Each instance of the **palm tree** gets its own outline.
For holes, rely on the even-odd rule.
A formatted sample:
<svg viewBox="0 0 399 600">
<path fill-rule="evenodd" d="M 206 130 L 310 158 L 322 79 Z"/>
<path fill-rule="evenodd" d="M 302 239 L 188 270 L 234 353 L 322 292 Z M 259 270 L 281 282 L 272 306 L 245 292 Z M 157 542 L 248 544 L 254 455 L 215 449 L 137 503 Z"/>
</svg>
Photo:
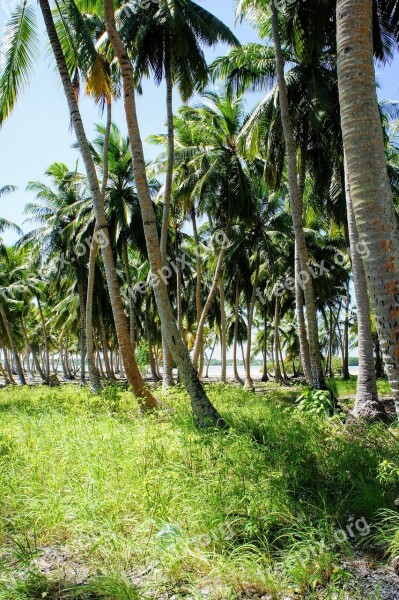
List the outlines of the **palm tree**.
<svg viewBox="0 0 399 600">
<path fill-rule="evenodd" d="M 19 235 L 23 235 L 21 229 L 15 224 L 3 218 L 0 218 L 0 235 L 6 231 L 11 230 Z M 9 194 L 17 190 L 16 186 L 10 185 L 5 185 L 0 188 L 0 199 L 5 195 Z M 0 254 L 5 251 L 5 249 L 2 238 L 0 236 Z"/>
<path fill-rule="evenodd" d="M 167 137 L 167 163 L 165 184 L 163 190 L 163 213 L 160 243 L 161 259 L 165 267 L 167 259 L 167 247 L 174 161 L 173 87 L 177 86 L 183 101 L 187 101 L 195 91 L 202 90 L 208 81 L 208 68 L 202 46 L 211 46 L 221 42 L 232 44 L 239 43 L 228 27 L 201 6 L 191 0 L 160 0 L 156 6 L 150 6 L 147 10 L 143 10 L 138 6 L 132 9 L 121 11 L 120 16 L 122 22 L 121 33 L 127 48 L 131 48 L 138 80 L 142 77 L 152 73 L 158 85 L 165 78 L 166 88 Z M 168 358 L 169 354 L 164 335 L 164 373 L 163 386 L 166 390 L 172 382 L 171 373 L 168 367 Z"/>
<path fill-rule="evenodd" d="M 40 0 L 40 6 L 47 32 L 62 82 L 76 136 L 82 156 L 86 171 L 92 198 L 97 230 L 101 230 L 108 243 L 102 245 L 102 252 L 104 264 L 118 338 L 119 345 L 128 379 L 137 397 L 145 408 L 153 408 L 157 406 L 156 400 L 145 384 L 136 363 L 130 339 L 116 274 L 114 261 L 105 214 L 104 203 L 99 186 L 95 166 L 92 158 L 89 144 L 87 139 L 67 65 L 57 34 L 48 0 Z"/>
<path fill-rule="evenodd" d="M 154 292 L 162 326 L 168 346 L 178 367 L 181 378 L 189 393 L 193 412 L 199 426 L 204 426 L 209 423 L 216 424 L 220 419 L 219 415 L 207 396 L 192 365 L 187 348 L 184 343 L 175 321 L 171 304 L 169 299 L 167 286 L 159 275 L 163 266 L 159 243 L 154 210 L 148 184 L 143 149 L 137 116 L 135 98 L 135 80 L 132 65 L 127 51 L 115 26 L 114 8 L 112 0 L 105 0 L 105 18 L 108 35 L 121 69 L 123 85 L 125 111 L 129 137 L 133 154 L 133 163 L 145 234 L 148 256 L 154 281 Z"/>
<path fill-rule="evenodd" d="M 122 21 L 121 33 L 127 46 L 132 48 L 136 70 L 139 79 L 151 72 L 158 85 L 164 78 L 166 85 L 167 138 L 168 155 L 164 192 L 164 207 L 161 237 L 161 255 L 166 263 L 167 242 L 174 161 L 174 142 L 173 101 L 172 94 L 174 85 L 178 87 L 181 98 L 185 102 L 193 95 L 194 91 L 202 91 L 208 80 L 208 66 L 201 46 L 213 46 L 220 42 L 238 46 L 238 41 L 227 26 L 208 11 L 191 0 L 160 0 L 156 6 L 150 6 L 148 10 L 143 11 L 138 6 L 128 11 L 122 11 L 120 17 Z"/>
<path fill-rule="evenodd" d="M 18 349 L 18 337 L 15 325 L 16 325 L 15 314 L 23 308 L 23 298 L 27 291 L 26 287 L 20 277 L 21 267 L 21 261 L 17 250 L 11 248 L 3 249 L 1 254 L 0 269 L 0 316 L 13 357 L 13 361 L 15 365 L 19 381 L 21 385 L 26 385 L 26 381 Z"/>
<path fill-rule="evenodd" d="M 383 134 L 376 92 L 373 56 L 373 0 L 337 0 L 337 15 L 338 79 L 342 130 L 350 189 L 356 226 L 360 241 L 365 244 L 370 254 L 368 258 L 363 260 L 386 368 L 399 416 L 399 306 L 397 300 L 399 296 L 399 237 L 392 191 L 387 171 Z"/>
<path fill-rule="evenodd" d="M 303 186 L 297 177 L 306 171 L 306 161 L 302 159 L 300 165 L 304 169 L 298 169 L 297 152 L 298 147 L 304 148 L 304 156 L 309 145 L 307 120 L 317 120 L 318 104 L 320 96 L 313 91 L 314 73 L 314 63 L 309 65 L 309 59 L 301 58 L 303 63 L 284 74 L 285 59 L 301 63 L 291 52 L 281 47 L 279 21 L 274 7 L 271 20 L 274 45 L 274 53 L 271 48 L 253 44 L 248 45 L 242 57 L 234 49 L 226 60 L 220 58 L 213 66 L 214 75 L 223 74 L 228 75 L 229 85 L 241 90 L 251 87 L 256 89 L 277 81 L 278 85 L 266 98 L 255 113 L 255 120 L 250 118 L 249 127 L 253 126 L 262 114 L 274 112 L 275 100 L 279 101 L 279 117 L 277 127 L 269 130 L 266 145 L 268 157 L 272 159 L 265 172 L 270 181 L 279 182 L 282 173 L 284 154 L 281 150 L 281 142 L 276 147 L 276 136 L 280 139 L 282 130 L 285 149 L 287 156 L 288 184 L 297 253 L 296 272 L 298 322 L 302 355 L 306 373 L 316 387 L 323 387 L 324 381 L 318 340 L 317 319 L 312 281 L 308 267 L 308 260 L 305 235 L 303 229 L 302 204 Z M 265 24 L 270 22 L 267 3 L 242 0 L 238 7 L 238 14 L 248 14 L 255 19 L 261 32 L 266 31 Z M 289 103 L 287 85 L 305 90 L 306 99 L 296 98 Z M 305 334 L 302 301 L 302 292 L 305 296 L 309 344 Z M 245 143 L 250 150 L 260 139 L 252 136 L 252 140 Z M 319 77 L 321 82 L 326 71 L 317 64 L 315 72 L 320 73 Z M 299 123 L 294 130 L 292 115 L 296 110 Z M 312 370 L 311 378 L 308 367 L 309 347 Z M 257 128 L 256 136 L 264 134 L 265 128 Z M 312 91 L 307 95 L 306 87 Z M 245 142 L 248 126 L 243 141 Z"/>
<path fill-rule="evenodd" d="M 244 123 L 244 105 L 242 97 L 230 98 L 224 93 L 208 91 L 203 94 L 203 100 L 199 105 L 182 107 L 175 119 L 176 133 L 176 155 L 177 169 L 175 194 L 191 208 L 195 205 L 199 215 L 207 217 L 216 239 L 222 234 L 227 240 L 233 223 L 241 218 L 244 220 L 252 217 L 254 196 L 252 180 L 244 156 L 240 151 L 237 141 Z M 211 306 L 217 292 L 221 275 L 224 268 L 224 258 L 229 243 L 222 243 L 220 248 L 215 249 L 216 262 L 212 284 L 197 325 L 197 332 L 193 352 L 193 364 L 197 367 L 203 344 L 203 332 Z M 197 280 L 201 276 L 197 268 Z"/>
<path fill-rule="evenodd" d="M 94 164 L 77 102 L 76 92 L 55 25 L 53 15 L 48 0 L 43 0 L 39 3 L 46 29 L 63 86 L 71 118 L 85 167 L 91 193 L 97 229 L 101 231 L 108 243 L 102 245 L 102 252 L 119 344 L 128 379 L 143 407 L 150 408 L 157 406 L 157 402 L 146 386 L 138 369 L 130 341 L 128 328 L 123 308 L 107 226 L 103 201 Z M 26 0 L 22 0 L 10 19 L 6 36 L 7 42 L 5 57 L 1 78 L 7 84 L 2 88 L 0 113 L 2 121 L 8 116 L 14 106 L 19 89 L 28 80 L 35 55 L 37 37 L 35 32 L 33 12 L 28 9 Z M 92 60 L 97 58 L 97 53 L 92 55 Z"/>
<path fill-rule="evenodd" d="M 353 414 L 358 417 L 373 417 L 384 412 L 383 406 L 379 403 L 374 363 L 373 342 L 370 315 L 369 299 L 367 293 L 367 283 L 362 259 L 359 253 L 359 240 L 353 208 L 348 175 L 346 170 L 346 196 L 348 219 L 348 224 L 350 236 L 352 268 L 357 309 L 357 318 L 359 363 L 357 385 L 356 401 Z"/>
</svg>

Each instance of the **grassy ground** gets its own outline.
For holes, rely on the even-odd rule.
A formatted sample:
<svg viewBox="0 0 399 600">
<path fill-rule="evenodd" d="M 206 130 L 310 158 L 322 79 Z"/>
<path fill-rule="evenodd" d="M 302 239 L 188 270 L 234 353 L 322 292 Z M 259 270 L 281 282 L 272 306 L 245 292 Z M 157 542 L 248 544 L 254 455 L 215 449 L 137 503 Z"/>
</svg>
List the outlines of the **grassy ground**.
<svg viewBox="0 0 399 600">
<path fill-rule="evenodd" d="M 356 387 L 357 379 L 355 376 L 351 376 L 349 380 L 345 381 L 340 378 L 336 378 L 328 380 L 329 385 L 333 388 L 337 396 L 348 396 L 356 394 Z M 380 379 L 377 383 L 378 391 L 381 396 L 386 395 L 390 396 L 391 390 L 388 381 L 384 379 Z"/>
<path fill-rule="evenodd" d="M 252 394 L 233 386 L 211 385 L 208 393 L 231 427 L 228 431 L 197 431 L 192 422 L 185 393 L 177 388 L 165 399 L 163 409 L 155 415 L 141 416 L 132 395 L 111 387 L 99 398 L 75 387 L 6 389 L 0 395 L 0 600 L 62 598 L 128 600 L 138 598 L 234 599 L 239 598 L 362 598 L 362 591 L 352 582 L 348 597 L 346 589 L 351 576 L 341 564 L 356 551 L 399 553 L 399 520 L 393 506 L 399 491 L 399 472 L 395 472 L 399 453 L 398 428 L 381 426 L 343 426 L 340 417 L 312 417 L 299 413 L 292 402 L 301 390 L 265 385 L 262 393 Z M 340 395 L 350 393 L 337 384 Z"/>
</svg>

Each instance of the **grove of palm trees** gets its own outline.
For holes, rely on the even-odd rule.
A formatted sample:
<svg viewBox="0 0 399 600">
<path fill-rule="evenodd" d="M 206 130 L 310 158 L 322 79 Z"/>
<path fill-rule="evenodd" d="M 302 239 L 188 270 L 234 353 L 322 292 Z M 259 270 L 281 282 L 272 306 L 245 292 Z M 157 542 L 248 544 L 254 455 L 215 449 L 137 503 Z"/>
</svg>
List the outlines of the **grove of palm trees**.
<svg viewBox="0 0 399 600">
<path fill-rule="evenodd" d="M 386 81 L 395 77 L 399 43 L 399 2 L 395 0 L 220 0 L 217 6 L 207 0 L 16 0 L 1 6 L 0 63 L 0 154 L 17 167 L 0 170 L 0 600 L 267 599 L 399 599 L 399 98 L 383 96 Z M 26 150 L 30 140 L 20 102 L 30 102 L 31 118 L 51 122 L 51 111 L 65 110 L 60 129 L 43 128 L 34 154 Z M 44 54 L 48 75 L 38 101 L 34 80 Z"/>
</svg>

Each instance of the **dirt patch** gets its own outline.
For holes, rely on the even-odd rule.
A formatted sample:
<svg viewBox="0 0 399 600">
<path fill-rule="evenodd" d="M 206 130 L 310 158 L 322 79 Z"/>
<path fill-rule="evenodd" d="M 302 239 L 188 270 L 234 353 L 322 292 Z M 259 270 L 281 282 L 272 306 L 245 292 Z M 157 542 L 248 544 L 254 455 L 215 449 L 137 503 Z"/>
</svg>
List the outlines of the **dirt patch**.
<svg viewBox="0 0 399 600">
<path fill-rule="evenodd" d="M 353 575 L 353 582 L 348 583 L 349 598 L 354 597 L 349 594 L 356 588 L 361 589 L 362 599 L 377 600 L 399 600 L 399 578 L 393 568 L 373 564 L 368 557 L 359 555 L 356 559 L 341 563 L 341 567 Z"/>
<path fill-rule="evenodd" d="M 33 567 L 37 569 L 42 574 L 58 580 L 63 580 L 77 584 L 82 584 L 86 582 L 92 574 L 89 568 L 85 565 L 83 561 L 76 557 L 71 550 L 65 547 L 41 547 L 38 555 L 32 562 Z"/>
</svg>

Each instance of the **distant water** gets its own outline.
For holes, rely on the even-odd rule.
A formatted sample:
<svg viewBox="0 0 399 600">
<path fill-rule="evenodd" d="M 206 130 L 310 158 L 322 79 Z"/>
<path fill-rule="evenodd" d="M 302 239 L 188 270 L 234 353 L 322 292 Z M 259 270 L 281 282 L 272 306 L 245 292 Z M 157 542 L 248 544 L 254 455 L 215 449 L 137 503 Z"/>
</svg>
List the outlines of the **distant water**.
<svg viewBox="0 0 399 600">
<path fill-rule="evenodd" d="M 221 373 L 221 366 L 209 366 L 209 378 L 219 378 Z M 255 379 L 261 376 L 263 371 L 261 366 L 253 366 L 251 369 L 251 374 Z M 227 366 L 226 373 L 227 371 L 227 377 L 230 378 L 234 377 L 234 371 L 232 366 Z M 350 366 L 349 369 L 351 375 L 358 375 L 358 366 Z M 241 378 L 245 378 L 245 371 L 243 366 L 239 366 L 237 370 Z M 204 374 L 204 376 L 206 372 L 206 368 Z"/>
</svg>

